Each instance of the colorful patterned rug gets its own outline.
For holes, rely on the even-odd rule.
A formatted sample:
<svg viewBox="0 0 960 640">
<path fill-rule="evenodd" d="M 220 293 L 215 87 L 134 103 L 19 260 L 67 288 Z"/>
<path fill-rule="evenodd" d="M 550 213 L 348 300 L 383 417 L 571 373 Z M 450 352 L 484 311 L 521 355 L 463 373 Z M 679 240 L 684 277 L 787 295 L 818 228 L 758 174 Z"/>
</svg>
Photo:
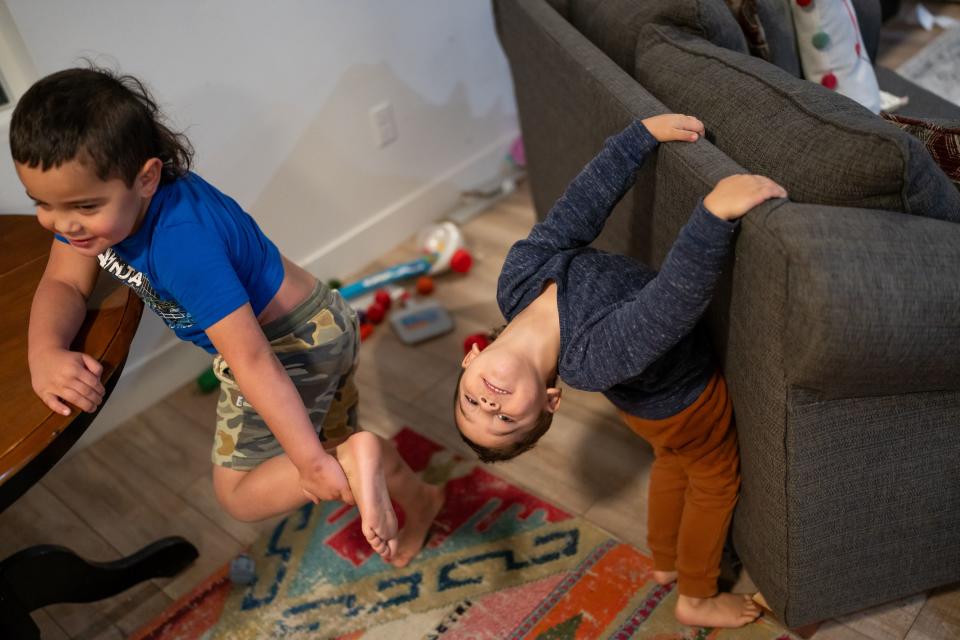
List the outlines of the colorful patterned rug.
<svg viewBox="0 0 960 640">
<path fill-rule="evenodd" d="M 678 624 L 673 618 L 674 588 L 660 586 L 651 580 L 652 560 L 633 547 L 620 542 L 598 528 L 499 479 L 474 462 L 467 461 L 407 428 L 395 437 L 398 448 L 411 467 L 430 482 L 447 484 L 447 502 L 436 520 L 427 546 L 407 568 L 397 570 L 381 561 L 364 542 L 357 509 L 337 504 L 308 505 L 286 518 L 249 550 L 256 563 L 257 580 L 251 586 L 233 585 L 224 567 L 133 637 L 140 640 L 324 638 L 343 640 L 402 640 L 406 638 L 500 640 L 525 638 L 547 640 L 591 638 L 700 639 L 787 639 L 793 637 L 765 619 L 737 631 L 696 630 Z"/>
</svg>

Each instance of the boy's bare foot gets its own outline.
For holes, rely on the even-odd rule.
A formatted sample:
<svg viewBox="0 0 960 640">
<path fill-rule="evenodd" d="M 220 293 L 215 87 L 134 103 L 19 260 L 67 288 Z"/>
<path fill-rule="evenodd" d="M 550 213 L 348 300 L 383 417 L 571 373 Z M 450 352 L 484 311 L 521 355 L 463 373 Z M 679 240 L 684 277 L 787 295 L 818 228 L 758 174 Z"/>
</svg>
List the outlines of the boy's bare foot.
<svg viewBox="0 0 960 640">
<path fill-rule="evenodd" d="M 655 581 L 659 584 L 664 586 L 672 583 L 677 580 L 678 574 L 676 571 L 664 571 L 654 570 L 652 574 Z"/>
<path fill-rule="evenodd" d="M 713 597 L 702 599 L 679 595 L 675 611 L 676 619 L 683 624 L 691 626 L 722 628 L 737 628 L 753 622 L 761 613 L 759 606 L 748 595 L 727 593 L 720 593 Z"/>
<path fill-rule="evenodd" d="M 422 486 L 415 496 L 407 503 L 402 504 L 405 515 L 405 523 L 399 534 L 397 549 L 389 563 L 399 568 L 406 567 L 422 548 L 425 543 L 431 524 L 441 509 L 445 499 L 443 487 L 436 486 L 421 482 Z"/>
<path fill-rule="evenodd" d="M 367 432 L 359 431 L 348 438 L 344 443 L 337 447 L 337 455 L 346 475 L 360 511 L 362 532 L 373 549 L 387 561 L 392 559 L 397 550 L 397 518 L 391 503 L 383 471 L 381 443 L 377 435 Z"/>
</svg>

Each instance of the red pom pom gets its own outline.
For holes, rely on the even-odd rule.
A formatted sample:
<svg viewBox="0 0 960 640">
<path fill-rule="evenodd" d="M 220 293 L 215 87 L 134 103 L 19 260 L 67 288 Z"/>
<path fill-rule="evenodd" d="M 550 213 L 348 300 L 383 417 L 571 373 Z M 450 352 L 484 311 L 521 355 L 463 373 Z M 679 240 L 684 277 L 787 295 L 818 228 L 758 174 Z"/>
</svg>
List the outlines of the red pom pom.
<svg viewBox="0 0 960 640">
<path fill-rule="evenodd" d="M 360 325 L 360 334 L 361 342 L 365 341 L 374 331 L 374 325 L 369 323 L 364 323 Z"/>
<path fill-rule="evenodd" d="M 378 302 L 374 302 L 367 308 L 366 313 L 367 320 L 371 323 L 378 324 L 383 320 L 386 314 L 386 308 Z"/>
<path fill-rule="evenodd" d="M 821 84 L 825 87 L 832 90 L 836 88 L 838 81 L 836 76 L 832 73 L 829 72 L 821 78 Z"/>
<path fill-rule="evenodd" d="M 389 310 L 392 303 L 392 299 L 390 295 L 386 290 L 381 289 L 376 291 L 374 298 L 374 301 L 384 307 L 385 310 Z"/>
<path fill-rule="evenodd" d="M 797 5 L 801 7 L 806 7 L 810 5 L 812 1 L 813 0 L 796 0 Z"/>
<path fill-rule="evenodd" d="M 472 266 L 473 260 L 469 252 L 464 249 L 459 249 L 453 253 L 451 259 L 450 266 L 453 271 L 459 273 L 467 273 Z"/>
<path fill-rule="evenodd" d="M 421 276 L 416 282 L 416 289 L 419 294 L 424 295 L 428 295 L 433 292 L 435 286 L 432 278 L 428 276 Z"/>
<path fill-rule="evenodd" d="M 487 335 L 482 333 L 472 334 L 465 339 L 463 345 L 465 354 L 471 351 L 474 344 L 476 344 L 481 351 L 487 347 L 490 342 Z"/>
</svg>

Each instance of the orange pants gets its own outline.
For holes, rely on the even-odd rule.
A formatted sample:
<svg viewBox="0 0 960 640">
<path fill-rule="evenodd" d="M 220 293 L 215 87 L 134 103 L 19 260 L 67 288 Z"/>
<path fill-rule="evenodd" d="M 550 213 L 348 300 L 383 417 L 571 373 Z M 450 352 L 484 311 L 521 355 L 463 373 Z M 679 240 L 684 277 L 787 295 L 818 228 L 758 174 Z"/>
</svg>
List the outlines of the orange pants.
<svg viewBox="0 0 960 640">
<path fill-rule="evenodd" d="M 716 594 L 721 554 L 738 494 L 740 482 L 737 438 L 732 419 L 732 408 L 724 378 L 716 373 L 696 402 L 676 415 L 662 420 L 647 420 L 620 412 L 628 426 L 653 446 L 655 457 L 649 481 L 648 543 L 653 555 L 655 570 L 678 571 L 678 593 L 691 597 L 706 598 Z"/>
</svg>

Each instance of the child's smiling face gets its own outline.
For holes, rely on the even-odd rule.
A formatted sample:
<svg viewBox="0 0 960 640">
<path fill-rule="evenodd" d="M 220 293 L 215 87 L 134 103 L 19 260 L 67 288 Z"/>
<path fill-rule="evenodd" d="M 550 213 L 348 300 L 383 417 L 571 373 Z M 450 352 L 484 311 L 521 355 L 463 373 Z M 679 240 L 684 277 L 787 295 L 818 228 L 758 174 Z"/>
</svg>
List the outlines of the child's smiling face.
<svg viewBox="0 0 960 640">
<path fill-rule="evenodd" d="M 534 427 L 542 411 L 553 411 L 545 384 L 533 367 L 507 350 L 495 347 L 495 342 L 482 352 L 474 345 L 462 362 L 463 372 L 459 385 L 454 411 L 457 424 L 463 434 L 470 440 L 480 446 L 490 448 L 506 447 L 522 439 L 527 432 Z"/>
<path fill-rule="evenodd" d="M 90 164 L 74 159 L 46 170 L 17 163 L 16 168 L 19 178 L 26 188 L 27 195 L 34 200 L 38 221 L 43 227 L 66 238 L 73 249 L 85 256 L 94 257 L 128 237 L 135 231 L 159 182 L 160 161 L 156 159 L 149 160 L 135 179 L 133 186 L 129 187 L 119 177 L 101 181 Z"/>
</svg>

